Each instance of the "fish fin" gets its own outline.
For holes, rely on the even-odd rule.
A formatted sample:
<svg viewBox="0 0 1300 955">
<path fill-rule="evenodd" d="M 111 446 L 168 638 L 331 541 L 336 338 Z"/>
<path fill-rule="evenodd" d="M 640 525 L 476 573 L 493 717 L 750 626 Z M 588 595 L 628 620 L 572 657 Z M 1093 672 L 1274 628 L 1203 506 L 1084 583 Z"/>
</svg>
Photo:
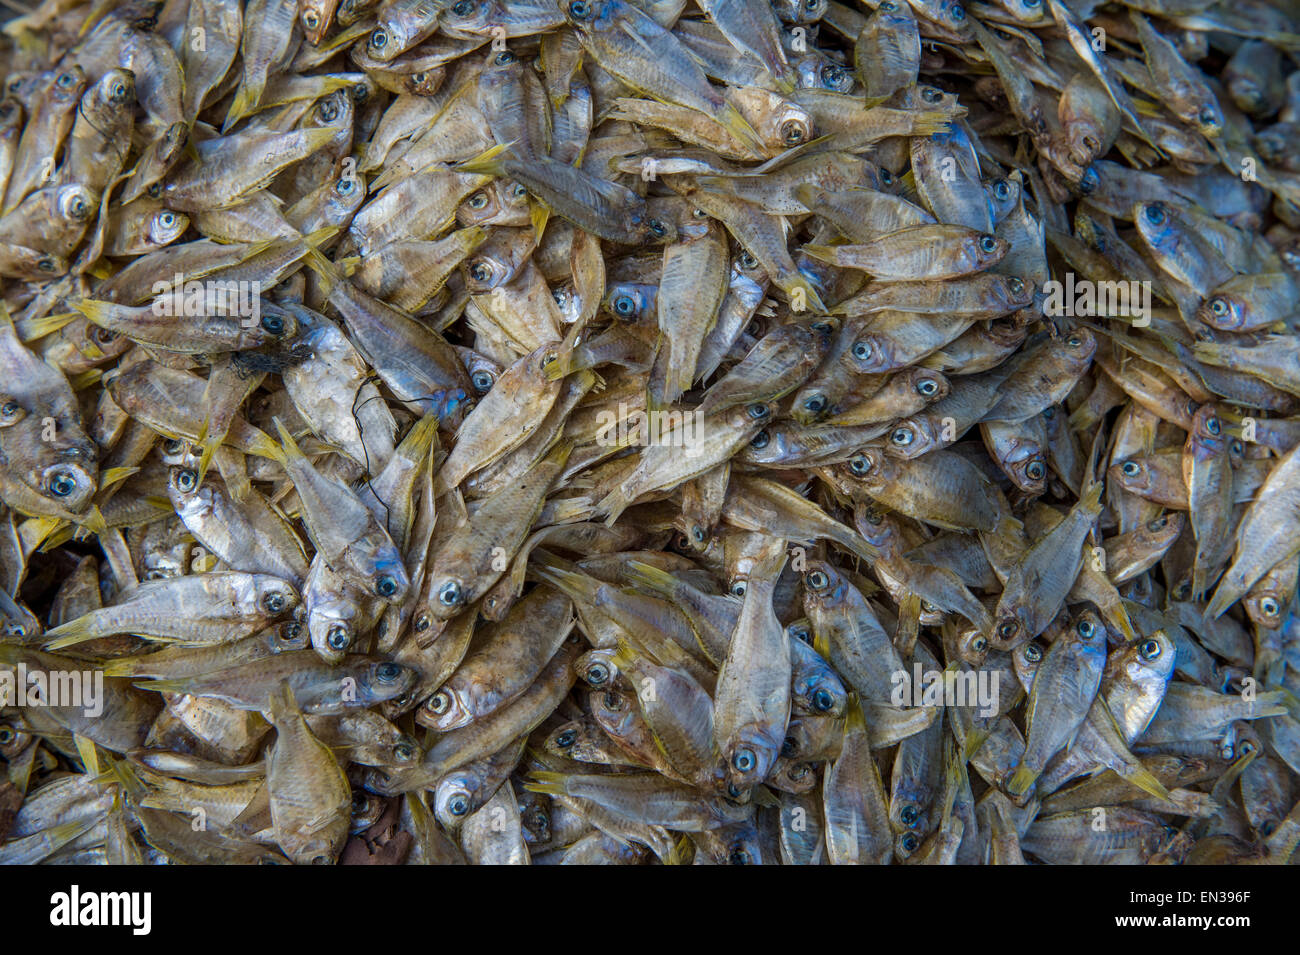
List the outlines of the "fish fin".
<svg viewBox="0 0 1300 955">
<path fill-rule="evenodd" d="M 679 582 L 670 574 L 660 568 L 632 559 L 623 570 L 623 576 L 633 583 L 647 588 L 666 596 L 671 596 Z"/>
<path fill-rule="evenodd" d="M 1025 794 L 1038 778 L 1040 772 L 1029 767 L 1022 760 L 1006 784 L 1007 791 L 1013 795 L 1018 796 Z"/>
<path fill-rule="evenodd" d="M 1122 774 L 1126 781 L 1139 788 L 1158 799 L 1170 802 L 1174 802 L 1168 790 L 1149 770 L 1139 764 L 1137 768 L 1131 768 Z"/>
<path fill-rule="evenodd" d="M 802 247 L 802 251 L 806 254 L 815 259 L 826 262 L 831 264 L 835 264 L 835 250 L 833 246 L 827 245 L 808 244 Z"/>
<path fill-rule="evenodd" d="M 951 128 L 951 121 L 953 117 L 942 111 L 923 111 L 915 114 L 913 118 L 912 136 L 925 136 L 949 132 Z"/>
<path fill-rule="evenodd" d="M 115 467 L 104 470 L 100 476 L 100 488 L 101 490 L 113 484 L 123 480 L 141 470 L 139 467 Z"/>
<path fill-rule="evenodd" d="M 85 772 L 93 776 L 99 776 L 101 772 L 98 751 L 94 741 L 74 732 L 74 743 L 83 764 Z"/>
</svg>

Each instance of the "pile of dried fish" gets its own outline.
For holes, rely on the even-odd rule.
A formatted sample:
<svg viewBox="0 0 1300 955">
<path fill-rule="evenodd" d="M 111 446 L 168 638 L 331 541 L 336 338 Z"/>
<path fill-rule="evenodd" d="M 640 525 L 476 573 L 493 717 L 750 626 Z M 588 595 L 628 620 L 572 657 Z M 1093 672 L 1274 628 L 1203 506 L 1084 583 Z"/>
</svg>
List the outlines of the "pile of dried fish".
<svg viewBox="0 0 1300 955">
<path fill-rule="evenodd" d="M 248 0 L 44 0 L 4 26 L 0 164 L 0 838 L 0 862 L 589 863 L 1287 863 L 1300 839 L 1300 327 L 1300 17 L 1294 0 L 878 0 Z"/>
</svg>

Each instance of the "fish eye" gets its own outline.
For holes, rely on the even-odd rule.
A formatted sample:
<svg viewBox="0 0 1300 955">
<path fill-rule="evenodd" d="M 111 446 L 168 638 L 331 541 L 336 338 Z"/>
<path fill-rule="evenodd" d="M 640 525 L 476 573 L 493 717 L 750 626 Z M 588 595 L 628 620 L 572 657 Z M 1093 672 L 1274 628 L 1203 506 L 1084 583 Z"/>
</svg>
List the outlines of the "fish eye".
<svg viewBox="0 0 1300 955">
<path fill-rule="evenodd" d="M 1011 195 L 1012 190 L 1007 180 L 1001 179 L 994 184 L 993 190 L 996 197 L 1003 200 L 1008 199 Z"/>
<path fill-rule="evenodd" d="M 878 171 L 878 177 L 881 184 L 887 187 L 894 185 L 894 175 L 887 169 L 882 167 Z"/>
<path fill-rule="evenodd" d="M 1207 126 L 1217 126 L 1219 122 L 1217 112 L 1211 107 L 1207 106 L 1202 108 L 1198 114 L 1198 119 L 1201 124 Z"/>
<path fill-rule="evenodd" d="M 486 192 L 480 191 L 471 196 L 467 203 L 471 209 L 479 210 L 485 208 L 488 204 L 489 200 Z"/>
<path fill-rule="evenodd" d="M 516 62 L 517 58 L 514 53 L 507 50 L 500 52 L 497 56 L 494 61 L 496 65 L 507 65 Z"/>
<path fill-rule="evenodd" d="M 738 580 L 733 582 L 729 590 L 732 595 L 738 597 L 744 597 L 747 592 L 747 582 L 743 580 Z"/>
<path fill-rule="evenodd" d="M 928 103 L 937 103 L 942 100 L 943 96 L 942 92 L 936 88 L 929 86 L 921 88 L 921 96 L 923 100 Z"/>
<path fill-rule="evenodd" d="M 815 591 L 820 591 L 826 589 L 829 585 L 830 581 L 829 577 L 824 571 L 818 570 L 814 570 L 805 575 L 805 583 L 808 588 Z"/>
<path fill-rule="evenodd" d="M 473 386 L 480 394 L 485 393 L 490 390 L 494 383 L 495 377 L 491 372 L 484 370 L 478 370 L 471 377 L 471 382 Z"/>
<path fill-rule="evenodd" d="M 38 270 L 46 272 L 52 272 L 56 271 L 56 265 L 53 259 L 47 256 L 42 256 L 37 263 Z"/>
<path fill-rule="evenodd" d="M 427 706 L 431 713 L 439 716 L 445 714 L 450 708 L 452 700 L 450 694 L 446 691 L 441 690 L 432 696 L 428 702 Z"/>
<path fill-rule="evenodd" d="M 1235 749 L 1233 745 L 1230 741 L 1224 741 L 1221 747 L 1220 754 L 1221 758 L 1225 760 L 1233 760 L 1235 753 Z"/>
<path fill-rule="evenodd" d="M 176 471 L 175 482 L 177 489 L 183 492 L 188 492 L 193 490 L 197 486 L 198 480 L 198 475 L 196 471 L 187 468 Z"/>
<path fill-rule="evenodd" d="M 430 625 L 430 619 L 427 613 L 422 613 L 416 617 L 413 625 L 416 632 L 422 632 L 428 629 Z"/>
<path fill-rule="evenodd" d="M 692 536 L 697 542 L 704 542 L 706 535 L 703 529 L 697 525 L 693 527 Z"/>
<path fill-rule="evenodd" d="M 756 269 L 759 264 L 755 256 L 747 251 L 743 251 L 739 258 L 739 263 L 741 268 L 748 271 Z"/>
<path fill-rule="evenodd" d="M 1082 345 L 1083 341 L 1080 335 L 1074 334 L 1067 338 L 1066 343 L 1069 347 L 1078 347 Z"/>
<path fill-rule="evenodd" d="M 621 317 L 628 317 L 633 316 L 636 312 L 636 304 L 634 299 L 629 295 L 623 294 L 616 297 L 612 303 L 614 311 Z"/>
<path fill-rule="evenodd" d="M 755 403 L 747 407 L 747 413 L 751 419 L 757 420 L 761 420 L 769 416 L 770 411 L 767 405 L 762 403 Z"/>
<path fill-rule="evenodd" d="M 281 316 L 273 314 L 268 314 L 262 317 L 261 324 L 262 328 L 272 335 L 279 335 L 284 333 L 284 322 Z"/>
<path fill-rule="evenodd" d="M 285 624 L 280 631 L 280 638 L 282 642 L 289 643 L 296 642 L 302 635 L 302 625 L 296 621 Z"/>
<path fill-rule="evenodd" d="M 900 845 L 904 851 L 911 853 L 915 852 L 919 847 L 920 843 L 918 837 L 913 833 L 909 832 L 904 834 L 900 839 Z"/>
<path fill-rule="evenodd" d="M 398 761 L 407 762 L 413 759 L 415 755 L 416 749 L 415 745 L 408 741 L 402 741 L 393 746 L 393 755 Z"/>
<path fill-rule="evenodd" d="M 827 322 L 817 322 L 810 325 L 810 328 L 815 331 L 825 334 L 830 334 L 833 330 L 833 326 Z"/>
<path fill-rule="evenodd" d="M 484 260 L 478 260 L 471 264 L 469 270 L 470 276 L 477 282 L 483 283 L 489 281 L 492 275 L 492 269 Z"/>
<path fill-rule="evenodd" d="M 321 121 L 325 123 L 331 123 L 337 119 L 339 114 L 339 110 L 336 104 L 330 101 L 327 101 L 320 104 L 318 111 Z"/>
<path fill-rule="evenodd" d="M 11 726 L 5 724 L 0 726 L 0 745 L 8 745 L 16 739 L 16 733 Z"/>
<path fill-rule="evenodd" d="M 1280 608 L 1278 601 L 1270 596 L 1265 596 L 1260 602 L 1259 606 L 1265 616 L 1272 617 L 1278 615 Z"/>
<path fill-rule="evenodd" d="M 147 195 L 151 198 L 158 198 L 161 196 L 163 187 L 161 182 L 156 182 L 149 186 L 146 191 Z"/>
<path fill-rule="evenodd" d="M 885 0 L 879 5 L 878 9 L 887 12 L 893 12 L 898 10 L 898 6 L 891 0 Z"/>
<path fill-rule="evenodd" d="M 1216 436 L 1221 433 L 1221 427 L 1217 417 L 1211 416 L 1206 419 L 1205 424 L 1206 429 L 1209 434 Z"/>
<path fill-rule="evenodd" d="M 1032 663 L 1037 663 L 1041 661 L 1043 654 L 1041 647 L 1034 643 L 1027 643 L 1022 650 L 1022 655 L 1027 662 Z"/>
<path fill-rule="evenodd" d="M 733 783 L 728 782 L 726 789 L 727 794 L 732 800 L 736 800 L 740 798 L 742 794 L 740 789 Z"/>
<path fill-rule="evenodd" d="M 1143 209 L 1143 214 L 1147 221 L 1153 225 L 1160 225 L 1164 223 L 1167 217 L 1166 211 L 1163 205 L 1159 203 L 1150 203 Z"/>
<path fill-rule="evenodd" d="M 971 648 L 978 653 L 983 653 L 988 647 L 988 639 L 982 635 L 975 638 L 971 643 Z"/>
<path fill-rule="evenodd" d="M 798 751 L 798 743 L 794 736 L 786 736 L 783 741 L 780 753 L 783 758 L 790 759 L 794 758 Z"/>
<path fill-rule="evenodd" d="M 166 454 L 171 455 L 180 454 L 184 449 L 186 443 L 178 439 L 167 439 L 163 445 L 163 450 Z"/>
<path fill-rule="evenodd" d="M 913 805 L 908 805 L 903 807 L 900 813 L 900 821 L 909 828 L 914 827 L 919 820 L 919 813 Z"/>
<path fill-rule="evenodd" d="M 1084 619 L 1077 624 L 1075 629 L 1079 636 L 1085 640 L 1090 640 L 1096 634 L 1096 627 L 1091 621 Z"/>
<path fill-rule="evenodd" d="M 74 76 L 71 73 L 65 72 L 58 75 L 56 82 L 57 86 L 62 89 L 67 89 L 73 86 L 76 81 Z"/>
<path fill-rule="evenodd" d="M 65 472 L 57 472 L 50 482 L 49 487 L 50 493 L 57 497 L 66 497 L 73 493 L 76 488 L 76 483 L 74 479 Z"/>
<path fill-rule="evenodd" d="M 1013 620 L 1009 620 L 1003 622 L 998 628 L 998 636 L 1005 640 L 1010 639 L 1015 636 L 1019 629 L 1019 623 Z"/>
<path fill-rule="evenodd" d="M 466 815 L 469 812 L 470 806 L 469 798 L 459 793 L 451 797 L 447 805 L 449 813 L 458 817 Z"/>
<path fill-rule="evenodd" d="M 1162 650 L 1158 640 L 1151 639 L 1144 642 L 1139 649 L 1139 653 L 1144 659 L 1149 661 L 1158 658 L 1161 654 Z"/>
<path fill-rule="evenodd" d="M 908 427 L 900 427 L 891 434 L 891 442 L 896 445 L 906 447 L 913 443 L 915 435 L 912 429 Z"/>
<path fill-rule="evenodd" d="M 383 50 L 386 46 L 388 42 L 388 35 L 385 29 L 381 27 L 377 27 L 371 34 L 369 40 L 369 44 L 372 49 L 378 51 Z"/>
<path fill-rule="evenodd" d="M 822 72 L 823 86 L 833 89 L 837 87 L 843 83 L 847 76 L 846 72 L 842 67 L 832 64 L 825 67 Z"/>
<path fill-rule="evenodd" d="M 350 195 L 355 191 L 356 185 L 356 181 L 348 177 L 339 179 L 335 186 L 335 191 L 338 195 L 346 197 Z"/>
<path fill-rule="evenodd" d="M 979 239 L 979 246 L 982 251 L 986 253 L 993 253 L 997 248 L 997 240 L 995 236 L 988 234 L 982 234 Z"/>
<path fill-rule="evenodd" d="M 164 228 L 170 228 L 174 226 L 176 221 L 176 216 L 171 211 L 165 211 L 159 214 L 159 223 Z"/>
<path fill-rule="evenodd" d="M 376 668 L 375 673 L 377 679 L 380 683 L 387 684 L 393 684 L 399 679 L 402 673 L 402 666 L 392 661 L 379 664 Z"/>
<path fill-rule="evenodd" d="M 327 634 L 326 642 L 328 647 L 338 652 L 343 652 L 352 644 L 352 637 L 348 628 L 342 624 L 337 624 L 330 628 Z"/>
<path fill-rule="evenodd" d="M 834 705 L 834 697 L 831 692 L 822 688 L 813 693 L 811 701 L 813 709 L 819 712 L 826 712 L 832 709 Z"/>
<path fill-rule="evenodd" d="M 620 712 L 626 707 L 626 701 L 621 694 L 614 692 L 605 692 L 605 707 L 612 712 Z"/>
<path fill-rule="evenodd" d="M 9 419 L 15 418 L 21 409 L 19 404 L 15 401 L 11 400 L 6 400 L 0 407 L 0 418 Z"/>
<path fill-rule="evenodd" d="M 1141 465 L 1133 461 L 1125 461 L 1121 466 L 1121 470 L 1124 475 L 1130 477 L 1135 477 L 1140 474 L 1142 470 Z"/>
<path fill-rule="evenodd" d="M 747 773 L 753 770 L 756 765 L 756 757 L 752 750 L 747 748 L 743 748 L 736 751 L 732 759 L 732 765 L 738 772 Z"/>
<path fill-rule="evenodd" d="M 127 94 L 127 90 L 124 83 L 119 82 L 114 85 L 112 92 L 112 97 L 114 100 L 119 102 L 125 99 Z"/>
<path fill-rule="evenodd" d="M 278 614 L 284 610 L 286 601 L 283 594 L 276 592 L 271 592 L 264 596 L 262 602 L 263 607 L 266 612 L 272 614 Z"/>
<path fill-rule="evenodd" d="M 1023 0 L 1024 5 L 1028 8 L 1035 9 L 1041 6 L 1042 0 Z"/>
<path fill-rule="evenodd" d="M 797 145 L 803 141 L 805 137 L 805 132 L 801 124 L 794 121 L 788 121 L 781 126 L 781 134 L 783 142 L 788 145 Z"/>
<path fill-rule="evenodd" d="M 855 475 L 862 476 L 868 473 L 871 469 L 872 465 L 869 459 L 864 455 L 859 454 L 855 456 L 848 461 L 848 465 L 851 472 Z"/>
<path fill-rule="evenodd" d="M 1009 290 L 1012 295 L 1018 297 L 1024 294 L 1025 290 L 1025 284 L 1020 278 L 1013 277 L 1008 280 L 1007 285 Z"/>
<path fill-rule="evenodd" d="M 590 4 L 584 0 L 573 0 L 568 7 L 569 14 L 575 19 L 582 20 L 589 18 L 592 14 Z"/>
<path fill-rule="evenodd" d="M 584 676 L 585 681 L 590 685 L 594 687 L 598 687 L 606 684 L 609 680 L 611 675 L 609 667 L 602 662 L 594 662 L 588 667 Z"/>
<path fill-rule="evenodd" d="M 470 15 L 474 9 L 474 4 L 469 0 L 460 0 L 452 6 L 452 12 L 459 17 L 465 17 Z"/>
<path fill-rule="evenodd" d="M 556 737 L 556 745 L 562 748 L 568 748 L 574 745 L 577 740 L 577 735 L 575 731 L 571 730 L 565 730 Z"/>
<path fill-rule="evenodd" d="M 761 450 L 769 445 L 771 439 L 769 431 L 765 429 L 759 432 L 750 442 L 750 447 L 756 450 Z"/>
<path fill-rule="evenodd" d="M 802 625 L 792 624 L 787 629 L 790 636 L 808 645 L 812 645 L 812 636 L 808 627 Z"/>
<path fill-rule="evenodd" d="M 1209 306 L 1212 313 L 1219 317 L 1225 317 L 1229 312 L 1229 305 L 1223 298 L 1217 297 L 1210 301 Z"/>
<path fill-rule="evenodd" d="M 438 592 L 438 598 L 440 603 L 447 607 L 455 606 L 461 603 L 463 599 L 463 593 L 460 585 L 455 581 L 450 580 L 445 582 Z"/>
<path fill-rule="evenodd" d="M 398 587 L 397 582 L 393 576 L 386 574 L 377 577 L 375 584 L 375 590 L 378 595 L 382 597 L 392 597 L 397 591 Z"/>
<path fill-rule="evenodd" d="M 1148 529 L 1154 531 L 1160 531 L 1167 525 L 1168 521 L 1167 517 L 1163 516 L 1159 518 L 1154 519 L 1147 524 Z"/>
<path fill-rule="evenodd" d="M 315 30 L 321 21 L 319 15 L 315 10 L 308 9 L 302 13 L 302 20 L 305 27 L 309 30 Z"/>
<path fill-rule="evenodd" d="M 1046 468 L 1041 460 L 1035 459 L 1026 467 L 1026 475 L 1032 480 L 1036 481 L 1040 480 L 1045 476 Z"/>
<path fill-rule="evenodd" d="M 865 361 L 871 358 L 873 351 L 871 343 L 866 340 L 861 340 L 854 343 L 852 347 L 851 352 L 854 358 L 860 361 Z"/>
<path fill-rule="evenodd" d="M 651 233 L 657 237 L 664 237 L 667 233 L 667 227 L 659 220 L 655 218 L 651 218 L 648 222 L 648 227 Z"/>
</svg>

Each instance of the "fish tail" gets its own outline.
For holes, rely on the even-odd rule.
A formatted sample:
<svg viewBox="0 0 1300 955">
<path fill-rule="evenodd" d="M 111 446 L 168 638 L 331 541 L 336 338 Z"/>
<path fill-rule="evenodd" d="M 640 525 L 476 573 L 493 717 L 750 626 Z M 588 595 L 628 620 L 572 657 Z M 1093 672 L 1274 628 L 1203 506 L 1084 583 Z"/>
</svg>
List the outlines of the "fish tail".
<svg viewBox="0 0 1300 955">
<path fill-rule="evenodd" d="M 948 113 L 941 111 L 922 111 L 914 115 L 912 129 L 912 136 L 924 136 L 948 132 L 951 128 L 951 118 Z"/>
<path fill-rule="evenodd" d="M 45 635 L 47 639 L 43 646 L 48 651 L 58 650 L 94 639 L 101 635 L 94 625 L 93 612 L 58 626 L 49 631 Z"/>
<path fill-rule="evenodd" d="M 24 342 L 33 341 L 60 330 L 77 317 L 78 311 L 53 314 L 22 320 L 19 330 L 20 336 Z"/>
<path fill-rule="evenodd" d="M 504 164 L 503 155 L 514 143 L 497 144 L 472 157 L 454 166 L 458 171 L 498 177 L 506 175 Z"/>
<path fill-rule="evenodd" d="M 660 568 L 633 559 L 624 569 L 623 576 L 631 582 L 648 588 L 666 596 L 670 596 L 675 592 L 678 582 L 672 575 Z"/>
<path fill-rule="evenodd" d="M 256 108 L 264 90 L 261 85 L 251 86 L 246 82 L 242 82 L 232 103 L 223 124 L 222 131 L 226 132 L 238 121 L 251 113 Z"/>
<path fill-rule="evenodd" d="M 802 251 L 809 256 L 815 259 L 832 264 L 836 264 L 835 247 L 815 244 L 809 244 L 802 247 Z"/>
<path fill-rule="evenodd" d="M 1010 778 L 1006 786 L 1007 791 L 1014 796 L 1020 796 L 1026 793 L 1040 775 L 1040 771 L 1031 768 L 1022 761 Z"/>
<path fill-rule="evenodd" d="M 525 789 L 532 792 L 563 796 L 566 792 L 565 781 L 567 777 L 562 773 L 539 770 L 533 772 L 530 780 L 525 783 Z"/>
<path fill-rule="evenodd" d="M 95 325 L 107 328 L 111 327 L 110 316 L 113 310 L 119 307 L 114 303 L 91 299 L 83 299 L 71 304 L 74 309 Z"/>
<path fill-rule="evenodd" d="M 1227 573 L 1221 580 L 1203 614 L 1203 618 L 1209 620 L 1217 619 L 1242 596 L 1243 591 L 1229 581 Z"/>
<path fill-rule="evenodd" d="M 301 712 L 299 708 L 288 680 L 283 678 L 269 694 L 267 712 L 269 720 L 273 725 L 279 726 L 286 720 Z"/>
<path fill-rule="evenodd" d="M 762 139 L 752 126 L 734 105 L 728 103 L 723 107 L 718 121 L 735 137 L 746 144 L 762 152 L 766 151 L 766 147 Z"/>
<path fill-rule="evenodd" d="M 1173 802 L 1171 795 L 1164 785 L 1148 770 L 1140 764 L 1135 767 L 1127 768 L 1122 774 L 1125 780 L 1156 798 L 1166 801 Z"/>
</svg>

